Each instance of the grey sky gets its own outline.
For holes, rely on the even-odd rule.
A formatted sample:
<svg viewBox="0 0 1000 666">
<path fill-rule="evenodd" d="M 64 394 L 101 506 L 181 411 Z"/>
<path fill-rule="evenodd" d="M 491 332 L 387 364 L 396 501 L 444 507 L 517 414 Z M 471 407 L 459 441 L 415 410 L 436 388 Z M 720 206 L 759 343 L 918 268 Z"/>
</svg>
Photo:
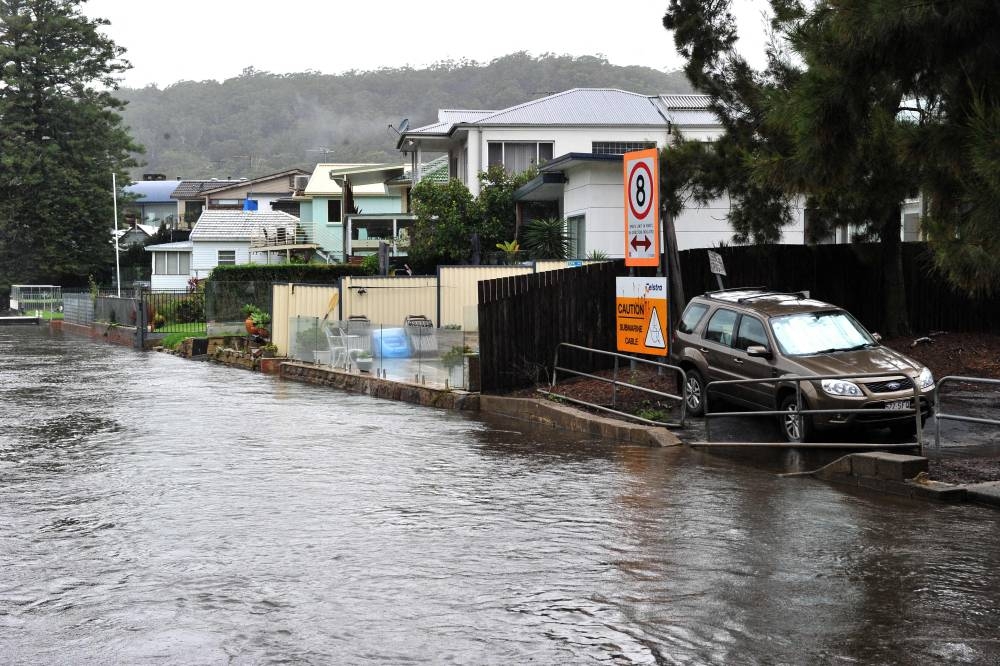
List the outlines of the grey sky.
<svg viewBox="0 0 1000 666">
<path fill-rule="evenodd" d="M 668 2 L 657 0 L 546 2 L 519 0 L 491 3 L 446 0 L 418 3 L 383 0 L 377 3 L 300 0 L 285 3 L 256 0 L 233 2 L 180 0 L 90 0 L 83 5 L 84 14 L 112 21 L 106 32 L 123 48 L 134 67 L 122 82 L 131 88 L 155 84 L 162 88 L 181 80 L 224 80 L 238 75 L 246 66 L 279 74 L 312 70 L 327 74 L 404 66 L 423 67 L 439 61 L 466 59 L 484 62 L 521 49 L 537 56 L 547 52 L 577 56 L 602 54 L 614 65 L 643 65 L 666 71 L 680 68 L 684 64 L 674 50 L 672 38 L 660 23 Z M 748 55 L 761 52 L 764 0 L 735 0 L 734 8 L 740 20 L 741 46 Z"/>
</svg>

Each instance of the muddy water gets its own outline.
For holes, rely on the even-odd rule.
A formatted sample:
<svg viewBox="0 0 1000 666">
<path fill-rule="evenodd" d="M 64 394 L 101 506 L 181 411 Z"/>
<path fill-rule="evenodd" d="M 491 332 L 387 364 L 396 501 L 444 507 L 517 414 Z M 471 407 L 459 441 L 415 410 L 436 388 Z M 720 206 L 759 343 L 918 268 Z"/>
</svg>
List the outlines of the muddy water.
<svg viewBox="0 0 1000 666">
<path fill-rule="evenodd" d="M 0 328 L 0 662 L 7 663 L 673 663 L 996 663 L 1000 656 L 999 513 L 853 493 L 805 479 L 788 479 L 678 449 L 615 447 L 528 432 L 515 425 L 333 392 L 204 364 L 50 336 L 44 328 Z"/>
</svg>

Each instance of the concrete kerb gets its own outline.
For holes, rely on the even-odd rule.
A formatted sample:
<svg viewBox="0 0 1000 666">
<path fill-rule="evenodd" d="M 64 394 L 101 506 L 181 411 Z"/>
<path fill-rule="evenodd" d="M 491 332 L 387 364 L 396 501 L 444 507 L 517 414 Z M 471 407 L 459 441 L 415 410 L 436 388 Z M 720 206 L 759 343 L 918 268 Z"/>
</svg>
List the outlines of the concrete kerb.
<svg viewBox="0 0 1000 666">
<path fill-rule="evenodd" d="M 928 459 L 924 457 L 883 452 L 850 453 L 820 469 L 807 474 L 829 482 L 856 486 L 892 494 L 950 502 L 961 502 L 967 499 L 966 487 L 937 482 L 927 479 Z"/>
<path fill-rule="evenodd" d="M 544 427 L 556 428 L 585 434 L 614 442 L 656 447 L 678 446 L 682 443 L 674 434 L 665 428 L 633 424 L 588 413 L 572 407 L 541 399 L 482 395 L 479 400 L 481 412 L 532 423 Z"/>
</svg>

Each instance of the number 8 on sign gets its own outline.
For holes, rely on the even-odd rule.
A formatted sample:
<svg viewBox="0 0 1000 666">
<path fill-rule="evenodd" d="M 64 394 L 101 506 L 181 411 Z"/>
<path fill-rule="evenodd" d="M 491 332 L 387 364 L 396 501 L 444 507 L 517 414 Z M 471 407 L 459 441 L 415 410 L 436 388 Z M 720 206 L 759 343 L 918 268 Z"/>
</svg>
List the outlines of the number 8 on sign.
<svg viewBox="0 0 1000 666">
<path fill-rule="evenodd" d="M 625 210 L 625 263 L 629 266 L 655 266 L 659 263 L 660 252 L 658 212 L 659 208 L 658 187 L 659 170 L 658 151 L 654 148 L 640 151 L 626 152 L 623 157 L 623 167 Z"/>
</svg>

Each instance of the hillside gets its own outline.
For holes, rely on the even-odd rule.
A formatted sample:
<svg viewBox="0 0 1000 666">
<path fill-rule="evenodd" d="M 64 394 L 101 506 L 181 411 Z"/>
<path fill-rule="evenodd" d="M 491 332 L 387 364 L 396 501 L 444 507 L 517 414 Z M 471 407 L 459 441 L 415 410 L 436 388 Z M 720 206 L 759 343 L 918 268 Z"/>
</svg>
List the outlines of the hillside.
<svg viewBox="0 0 1000 666">
<path fill-rule="evenodd" d="M 516 52 L 485 64 L 462 61 L 440 63 L 425 69 L 402 68 L 328 75 L 311 72 L 280 74 L 247 70 L 241 76 L 224 81 L 183 81 L 165 88 L 121 89 L 116 95 L 129 103 L 123 115 L 135 139 L 147 149 L 134 175 L 151 172 L 186 178 L 226 176 L 251 177 L 295 167 L 310 168 L 319 161 L 375 161 L 400 159 L 389 124 L 396 126 L 406 117 L 414 127 L 436 121 L 438 108 L 500 109 L 551 93 L 577 87 L 614 87 L 646 94 L 691 92 L 690 86 L 681 72 L 665 73 L 651 68 L 613 66 L 602 58 L 547 55 L 536 58 Z"/>
</svg>

